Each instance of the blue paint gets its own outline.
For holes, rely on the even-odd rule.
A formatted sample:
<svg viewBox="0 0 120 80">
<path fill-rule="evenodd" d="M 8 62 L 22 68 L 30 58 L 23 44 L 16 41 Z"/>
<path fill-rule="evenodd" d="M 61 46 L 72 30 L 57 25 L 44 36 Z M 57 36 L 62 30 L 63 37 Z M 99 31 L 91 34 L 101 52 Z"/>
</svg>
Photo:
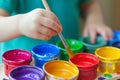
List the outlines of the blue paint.
<svg viewBox="0 0 120 80">
<path fill-rule="evenodd" d="M 17 67 L 10 72 L 9 76 L 9 80 L 44 80 L 45 76 L 45 74 L 42 69 L 34 66 L 19 66 L 21 67 Z"/>
<path fill-rule="evenodd" d="M 57 59 L 59 55 L 60 50 L 59 49 L 58 47 L 52 44 L 38 44 L 40 45 L 35 45 L 37 46 L 33 47 L 32 51 L 35 62 L 35 66 L 37 66 L 41 68 L 43 68 L 44 63 L 48 62 L 48 61 Z"/>
</svg>

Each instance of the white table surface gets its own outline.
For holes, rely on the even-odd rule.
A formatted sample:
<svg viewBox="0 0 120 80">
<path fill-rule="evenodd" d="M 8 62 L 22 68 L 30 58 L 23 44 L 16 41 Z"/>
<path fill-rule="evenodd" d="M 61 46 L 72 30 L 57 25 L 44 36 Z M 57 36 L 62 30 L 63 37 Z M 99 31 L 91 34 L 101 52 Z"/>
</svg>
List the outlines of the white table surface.
<svg viewBox="0 0 120 80">
<path fill-rule="evenodd" d="M 2 64 L 0 64 L 0 80 L 3 80 L 3 78 L 9 79 L 5 76 L 4 72 L 4 69 Z"/>
</svg>

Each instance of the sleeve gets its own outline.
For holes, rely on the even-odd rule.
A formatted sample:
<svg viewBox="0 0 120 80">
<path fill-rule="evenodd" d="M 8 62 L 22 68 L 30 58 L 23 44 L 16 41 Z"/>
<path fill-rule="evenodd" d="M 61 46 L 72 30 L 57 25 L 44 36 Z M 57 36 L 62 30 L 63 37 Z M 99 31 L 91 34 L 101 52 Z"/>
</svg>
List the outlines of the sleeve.
<svg viewBox="0 0 120 80">
<path fill-rule="evenodd" d="M 18 0 L 0 0 L 0 8 L 4 10 L 10 14 L 12 14 L 13 11 L 17 8 L 17 4 Z"/>
<path fill-rule="evenodd" d="M 81 0 L 78 2 L 83 3 L 87 3 L 93 1 L 91 0 Z"/>
</svg>

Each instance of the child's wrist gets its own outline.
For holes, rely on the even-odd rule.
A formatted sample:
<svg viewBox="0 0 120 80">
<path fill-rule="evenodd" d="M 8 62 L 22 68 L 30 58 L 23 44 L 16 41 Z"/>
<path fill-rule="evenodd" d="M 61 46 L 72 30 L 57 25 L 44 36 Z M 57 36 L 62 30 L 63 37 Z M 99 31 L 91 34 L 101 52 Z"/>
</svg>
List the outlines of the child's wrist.
<svg viewBox="0 0 120 80">
<path fill-rule="evenodd" d="M 22 19 L 23 21 L 24 14 L 18 14 L 20 15 L 16 15 L 17 19 L 17 22 L 16 20 L 17 25 L 16 25 L 19 35 L 22 36 L 23 35 L 21 30 L 20 27 L 24 25 L 22 25 Z"/>
</svg>

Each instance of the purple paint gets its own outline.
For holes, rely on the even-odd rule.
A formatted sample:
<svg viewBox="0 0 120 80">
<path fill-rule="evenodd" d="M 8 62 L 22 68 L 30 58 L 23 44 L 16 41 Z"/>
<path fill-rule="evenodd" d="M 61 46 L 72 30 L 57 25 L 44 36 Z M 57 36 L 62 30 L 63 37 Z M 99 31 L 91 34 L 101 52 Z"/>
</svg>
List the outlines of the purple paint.
<svg viewBox="0 0 120 80">
<path fill-rule="evenodd" d="M 42 69 L 34 66 L 30 66 L 26 65 L 28 66 L 22 66 L 15 68 L 12 70 L 11 71 L 9 75 L 9 79 L 12 80 L 44 80 L 45 75 Z"/>
</svg>

